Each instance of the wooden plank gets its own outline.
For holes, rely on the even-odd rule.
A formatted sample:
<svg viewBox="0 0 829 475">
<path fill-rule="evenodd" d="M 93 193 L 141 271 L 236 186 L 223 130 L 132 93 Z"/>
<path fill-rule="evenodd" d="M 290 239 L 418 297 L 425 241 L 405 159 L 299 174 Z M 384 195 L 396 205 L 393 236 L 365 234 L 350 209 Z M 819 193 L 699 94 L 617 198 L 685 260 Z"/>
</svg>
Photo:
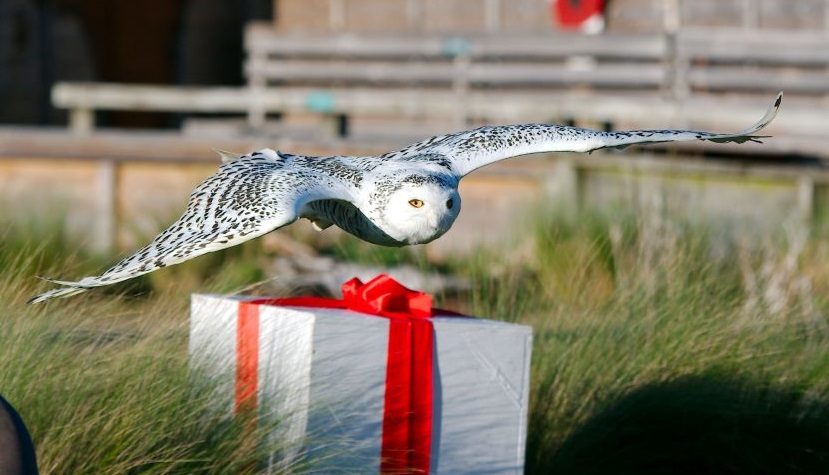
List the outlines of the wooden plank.
<svg viewBox="0 0 829 475">
<path fill-rule="evenodd" d="M 180 111 L 203 112 L 246 112 L 252 99 L 246 88 L 220 87 L 203 87 L 159 86 L 106 83 L 80 83 L 58 82 L 52 89 L 52 102 L 56 107 L 67 108 L 84 108 L 100 110 Z"/>
<path fill-rule="evenodd" d="M 251 39 L 246 46 L 247 50 L 273 55 L 296 57 L 339 57 L 372 58 L 445 57 L 454 55 L 452 46 L 460 42 L 468 43 L 468 53 L 474 57 L 500 57 L 509 56 L 538 58 L 588 55 L 604 58 L 629 59 L 636 60 L 661 58 L 665 51 L 665 41 L 663 35 L 604 35 L 599 42 L 596 37 L 563 34 L 526 37 L 513 37 L 503 36 L 498 38 L 476 37 L 416 37 L 371 35 L 357 36 L 343 34 L 323 37 L 317 36 L 291 35 Z"/>
<path fill-rule="evenodd" d="M 286 61 L 273 61 L 245 66 L 247 73 L 252 76 L 260 76 L 272 80 L 291 82 L 310 82 L 334 84 L 346 82 L 358 84 L 367 83 L 408 84 L 425 85 L 442 84 L 447 85 L 453 82 L 455 71 L 452 62 L 427 62 L 419 61 L 397 62 L 362 61 L 332 61 L 288 60 Z"/>
<path fill-rule="evenodd" d="M 325 84 L 353 83 L 357 85 L 368 83 L 380 83 L 384 85 L 411 84 L 421 86 L 453 84 L 457 70 L 451 63 L 414 61 L 400 62 L 354 61 L 299 61 L 289 60 L 252 63 L 248 63 L 245 69 L 249 77 L 267 78 L 270 82 L 307 82 Z M 477 62 L 470 65 L 470 79 L 472 83 L 509 86 L 583 83 L 608 86 L 617 85 L 628 87 L 662 86 L 668 76 L 668 72 L 661 63 L 642 64 L 598 63 L 587 60 L 584 65 L 569 63 Z"/>
<path fill-rule="evenodd" d="M 557 33 L 547 35 L 471 36 L 467 38 L 470 44 L 469 54 L 475 58 L 482 57 L 551 58 L 563 58 L 582 55 L 592 56 L 598 59 L 637 60 L 661 60 L 667 51 L 667 42 L 664 35 L 650 34 L 606 34 L 597 36 L 576 34 Z"/>
<path fill-rule="evenodd" d="M 375 57 L 444 56 L 444 40 L 437 36 L 419 36 L 360 35 L 344 34 L 321 35 L 279 34 L 270 28 L 255 22 L 248 25 L 245 31 L 245 49 L 250 52 L 255 51 L 264 53 L 297 56 L 321 56 L 325 57 L 336 56 Z"/>
<path fill-rule="evenodd" d="M 625 34 L 614 34 L 595 36 L 568 34 L 491 36 L 487 35 L 446 36 L 428 35 L 384 35 L 370 34 L 360 35 L 346 34 L 322 35 L 281 34 L 254 22 L 246 30 L 245 46 L 247 50 L 272 55 L 306 57 L 404 58 L 409 57 L 446 57 L 458 52 L 451 46 L 460 42 L 468 44 L 468 53 L 473 57 L 497 57 L 510 56 L 539 58 L 552 57 L 566 57 L 576 55 L 588 55 L 605 58 L 630 59 L 661 59 L 666 52 L 666 41 L 664 35 L 648 34 L 641 35 Z"/>
<path fill-rule="evenodd" d="M 719 111 L 714 118 L 721 124 L 742 127 L 759 116 L 766 105 L 765 98 L 752 101 L 727 102 L 714 98 L 708 100 L 699 98 L 683 103 L 664 101 L 652 94 L 553 94 L 549 91 L 481 91 L 471 90 L 463 107 L 468 110 L 468 117 L 479 118 L 497 122 L 535 120 L 556 117 L 578 117 L 602 121 L 635 123 L 643 120 L 652 124 L 661 123 L 679 125 L 696 117 L 712 119 L 710 111 L 714 109 Z M 339 88 L 283 87 L 266 89 L 255 98 L 267 112 L 277 112 L 314 110 L 314 101 L 323 98 L 326 103 L 326 114 L 357 114 L 402 117 L 456 117 L 459 105 L 456 93 L 448 88 L 444 90 L 434 90 L 403 88 Z M 119 90 L 117 95 L 112 88 L 98 103 L 94 92 L 98 89 L 85 84 L 80 88 L 84 93 L 78 97 L 65 96 L 59 106 L 66 107 L 80 106 L 113 109 L 134 107 L 134 101 L 140 101 L 145 111 L 156 105 L 160 110 L 193 110 L 185 104 L 177 104 L 175 109 L 168 103 L 157 99 L 177 92 L 177 87 L 114 85 L 108 86 Z M 798 130 L 823 132 L 819 126 L 822 122 L 819 111 L 786 107 L 787 122 Z M 233 91 L 221 91 L 229 111 L 244 112 L 246 88 L 238 88 Z M 71 92 L 73 84 L 65 84 L 64 91 Z M 170 89 L 162 95 L 156 95 L 157 89 Z M 492 100 L 496 93 L 499 100 Z M 140 97 L 149 92 L 149 97 Z"/>
<path fill-rule="evenodd" d="M 691 58 L 699 58 L 717 62 L 760 63 L 806 66 L 823 66 L 829 63 L 829 34 L 822 32 L 788 32 L 783 33 L 770 31 L 754 32 L 724 30 L 698 30 L 681 31 L 677 37 L 677 50 L 680 55 Z"/>
<path fill-rule="evenodd" d="M 488 63 L 484 64 L 472 64 L 469 72 L 471 84 L 480 85 L 486 84 L 490 85 L 518 87 L 522 86 L 567 85 L 583 84 L 598 87 L 618 87 L 659 88 L 665 81 L 668 75 L 662 65 L 652 64 L 638 65 L 596 64 L 583 68 L 570 67 L 566 65 L 534 64 L 517 64 L 501 65 Z"/>
<path fill-rule="evenodd" d="M 453 83 L 458 69 L 450 63 L 405 62 L 401 63 L 359 62 L 336 62 L 286 61 L 252 65 L 247 69 L 250 73 L 281 81 L 332 84 L 348 83 L 354 86 L 369 83 L 380 83 L 384 86 L 388 85 L 411 84 L 419 86 L 448 85 Z M 638 65 L 594 64 L 582 69 L 561 64 L 521 63 L 498 64 L 486 63 L 477 63 L 469 65 L 469 81 L 473 84 L 481 84 L 505 86 L 522 86 L 566 84 L 590 84 L 600 86 L 645 87 L 659 87 L 665 80 L 668 74 L 661 65 L 655 64 Z"/>
<path fill-rule="evenodd" d="M 314 101 L 323 98 L 330 104 L 325 112 L 338 113 L 360 112 L 367 113 L 410 114 L 423 114 L 427 109 L 444 116 L 450 113 L 453 95 L 450 90 L 418 93 L 398 90 L 387 92 L 365 89 L 348 93 L 344 91 L 332 92 L 321 91 L 317 88 L 267 89 L 252 91 L 247 88 L 183 88 L 175 86 L 153 86 L 97 83 L 58 83 L 53 89 L 54 106 L 82 110 L 151 110 L 156 111 L 237 112 L 241 114 L 247 112 L 249 104 L 255 102 L 263 112 L 280 112 L 288 110 L 314 110 Z"/>
<path fill-rule="evenodd" d="M 324 143 L 314 140 L 301 140 L 290 137 L 281 138 L 248 136 L 234 137 L 219 137 L 209 136 L 191 137 L 168 131 L 143 131 L 101 130 L 87 137 L 76 136 L 64 129 L 36 127 L 0 127 L 0 158 L 15 157 L 23 159 L 43 159 L 63 161 L 89 161 L 112 160 L 119 163 L 126 162 L 193 164 L 207 164 L 217 167 L 221 164 L 219 157 L 212 149 L 220 149 L 244 153 L 268 147 L 310 155 L 326 155 L 339 154 L 354 155 L 379 154 L 389 150 L 388 144 L 355 143 L 347 142 Z"/>
<path fill-rule="evenodd" d="M 736 90 L 749 92 L 764 91 L 812 94 L 824 94 L 829 93 L 829 74 L 825 71 L 772 71 L 767 69 L 747 68 L 722 68 L 692 67 L 688 73 L 688 83 L 691 88 L 701 88 L 711 90 Z"/>
</svg>

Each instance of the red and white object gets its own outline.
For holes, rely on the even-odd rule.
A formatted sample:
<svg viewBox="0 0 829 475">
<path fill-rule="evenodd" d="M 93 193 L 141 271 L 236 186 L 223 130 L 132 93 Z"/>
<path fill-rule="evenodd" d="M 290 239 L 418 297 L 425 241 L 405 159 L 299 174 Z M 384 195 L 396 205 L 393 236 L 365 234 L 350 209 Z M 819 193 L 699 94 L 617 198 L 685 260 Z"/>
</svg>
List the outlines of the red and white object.
<svg viewBox="0 0 829 475">
<path fill-rule="evenodd" d="M 574 30 L 583 32 L 589 34 L 596 34 L 600 33 L 604 30 L 605 22 L 604 9 L 605 11 L 605 0 L 551 0 L 551 9 L 554 22 L 561 28 L 565 30 Z"/>
<path fill-rule="evenodd" d="M 432 315 L 431 296 L 409 290 L 384 275 L 364 284 L 355 278 L 343 286 L 344 300 L 314 298 L 278 299 L 193 295 L 191 311 L 190 352 L 193 364 L 220 378 L 219 397 L 238 411 L 251 407 L 280 421 L 275 435 L 296 449 L 280 455 L 289 462 L 302 454 L 318 472 L 393 473 L 470 474 L 523 474 L 529 387 L 529 370 L 532 333 L 530 327 L 454 315 Z"/>
</svg>

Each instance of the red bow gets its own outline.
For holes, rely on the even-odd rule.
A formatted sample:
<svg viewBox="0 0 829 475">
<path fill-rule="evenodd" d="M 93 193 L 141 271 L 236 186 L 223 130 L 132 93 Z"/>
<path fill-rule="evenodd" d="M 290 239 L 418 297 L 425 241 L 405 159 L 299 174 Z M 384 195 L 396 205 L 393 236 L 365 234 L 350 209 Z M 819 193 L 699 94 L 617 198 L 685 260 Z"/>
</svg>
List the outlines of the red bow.
<svg viewBox="0 0 829 475">
<path fill-rule="evenodd" d="M 364 284 L 359 278 L 353 278 L 342 285 L 343 300 L 320 297 L 302 297 L 252 300 L 249 304 L 345 309 L 390 318 L 398 317 L 403 318 L 429 318 L 433 315 L 432 296 L 426 293 L 410 290 L 389 276 L 381 274 Z M 454 314 L 454 312 L 439 310 L 440 314 Z"/>
<path fill-rule="evenodd" d="M 250 319 L 246 315 L 256 313 L 255 333 L 258 340 L 258 305 L 273 305 L 345 309 L 380 316 L 390 319 L 381 462 L 381 473 L 397 473 L 413 469 L 418 473 L 429 474 L 432 433 L 433 378 L 434 352 L 434 329 L 429 319 L 433 314 L 432 297 L 428 294 L 408 289 L 387 275 L 379 275 L 365 284 L 355 277 L 342 286 L 343 300 L 317 297 L 306 297 L 256 300 L 240 303 L 240 328 L 254 328 L 250 325 L 241 323 Z M 238 364 L 245 367 L 241 380 L 237 369 L 237 408 L 250 403 L 250 399 L 255 398 L 255 383 L 257 359 L 248 358 Z M 439 309 L 440 314 L 461 315 Z M 251 337 L 243 337 L 249 342 Z"/>
</svg>

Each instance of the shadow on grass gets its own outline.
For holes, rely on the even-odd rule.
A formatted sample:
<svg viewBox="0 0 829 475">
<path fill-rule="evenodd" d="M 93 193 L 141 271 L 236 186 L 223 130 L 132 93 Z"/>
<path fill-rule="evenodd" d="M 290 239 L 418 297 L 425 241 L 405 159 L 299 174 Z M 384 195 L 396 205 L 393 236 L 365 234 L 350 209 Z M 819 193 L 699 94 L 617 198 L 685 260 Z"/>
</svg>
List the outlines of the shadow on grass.
<svg viewBox="0 0 829 475">
<path fill-rule="evenodd" d="M 557 450 L 544 453 L 543 448 L 530 441 L 527 474 L 567 473 L 590 474 L 692 474 L 731 473 L 808 474 L 829 473 L 829 404 L 808 403 L 802 391 L 716 377 L 690 377 L 680 380 L 650 385 L 631 392 L 591 418 L 571 434 Z"/>
</svg>

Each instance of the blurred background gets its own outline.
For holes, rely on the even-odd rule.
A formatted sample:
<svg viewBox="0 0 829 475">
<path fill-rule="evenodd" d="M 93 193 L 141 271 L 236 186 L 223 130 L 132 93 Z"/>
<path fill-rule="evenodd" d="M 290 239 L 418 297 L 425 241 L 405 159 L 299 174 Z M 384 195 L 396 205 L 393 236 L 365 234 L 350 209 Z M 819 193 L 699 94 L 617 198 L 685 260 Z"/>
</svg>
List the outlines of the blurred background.
<svg viewBox="0 0 829 475">
<path fill-rule="evenodd" d="M 381 153 L 430 136 L 484 124 L 542 121 L 607 129 L 689 127 L 725 131 L 741 130 L 760 117 L 778 90 L 787 92 L 781 115 L 768 131 L 775 136 L 762 145 L 721 146 L 701 143 L 581 156 L 556 155 L 499 164 L 474 174 L 464 182 L 464 212 L 451 234 L 427 247 L 433 259 L 504 241 L 526 213 L 516 212 L 552 200 L 564 207 L 656 206 L 731 231 L 766 229 L 794 219 L 820 226 L 826 175 L 823 170 L 828 134 L 823 126 L 829 101 L 829 0 L 640 0 L 582 1 L 560 0 L 153 0 L 139 3 L 122 0 L 4 0 L 0 1 L 0 200 L 4 216 L 62 214 L 67 232 L 95 252 L 108 253 L 137 245 L 177 215 L 194 184 L 214 170 L 218 161 L 209 148 L 244 152 L 266 146 L 304 155 Z"/>
</svg>

